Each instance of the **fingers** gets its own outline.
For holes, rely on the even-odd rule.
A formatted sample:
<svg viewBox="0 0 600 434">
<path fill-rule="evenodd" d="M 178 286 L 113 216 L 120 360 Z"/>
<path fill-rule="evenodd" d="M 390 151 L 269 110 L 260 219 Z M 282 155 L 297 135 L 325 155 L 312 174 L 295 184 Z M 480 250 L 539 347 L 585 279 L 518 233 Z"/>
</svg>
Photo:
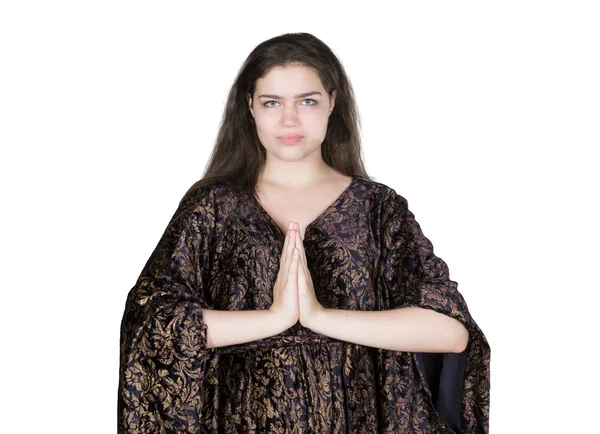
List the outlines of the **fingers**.
<svg viewBox="0 0 600 434">
<path fill-rule="evenodd" d="M 295 241 L 293 227 L 293 222 L 289 222 L 285 240 L 283 248 L 283 252 L 281 260 L 283 264 L 283 269 L 284 275 L 287 275 L 289 267 L 292 261 L 292 256 L 293 250 L 295 246 Z"/>
<path fill-rule="evenodd" d="M 299 266 L 299 252 L 298 248 L 294 248 L 292 255 L 292 260 L 289 269 L 289 273 L 287 274 L 294 276 L 297 274 Z"/>
<path fill-rule="evenodd" d="M 290 236 L 291 232 L 290 230 L 292 226 L 292 222 L 289 222 L 285 237 L 284 244 L 282 249 L 283 255 L 282 259 L 285 260 L 288 253 L 288 247 L 290 243 Z"/>
<path fill-rule="evenodd" d="M 291 238 L 292 232 L 290 229 L 290 225 L 289 224 L 287 229 L 284 244 L 282 250 L 282 255 L 281 260 L 283 267 L 283 275 L 286 276 L 292 259 L 290 253 Z"/>
<path fill-rule="evenodd" d="M 299 256 L 301 256 L 300 255 L 299 251 L 297 255 L 298 257 L 299 258 L 295 261 L 297 264 L 297 272 L 298 292 L 303 291 L 306 287 L 306 282 L 305 269 L 303 265 L 301 264 Z"/>
<path fill-rule="evenodd" d="M 301 260 L 303 265 L 307 270 L 308 268 L 307 261 L 303 246 L 303 244 L 299 229 L 299 227 L 296 223 L 295 225 L 297 229 L 297 234 L 295 239 L 295 243 L 299 250 L 300 250 L 299 255 L 299 260 Z"/>
</svg>

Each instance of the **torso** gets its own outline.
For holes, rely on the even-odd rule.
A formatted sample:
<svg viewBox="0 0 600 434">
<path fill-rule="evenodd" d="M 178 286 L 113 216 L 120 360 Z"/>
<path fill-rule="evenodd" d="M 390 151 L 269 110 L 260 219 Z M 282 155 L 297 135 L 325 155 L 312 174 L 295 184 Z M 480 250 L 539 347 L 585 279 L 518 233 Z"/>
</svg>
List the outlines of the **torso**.
<svg viewBox="0 0 600 434">
<path fill-rule="evenodd" d="M 275 221 L 285 234 L 290 220 L 299 223 L 302 238 L 304 238 L 305 229 L 310 224 L 326 210 L 346 189 L 352 181 L 352 177 L 336 173 L 325 182 L 320 183 L 311 189 L 300 191 L 286 189 L 282 187 L 260 182 L 257 185 L 257 192 L 260 203 L 264 209 Z"/>
</svg>

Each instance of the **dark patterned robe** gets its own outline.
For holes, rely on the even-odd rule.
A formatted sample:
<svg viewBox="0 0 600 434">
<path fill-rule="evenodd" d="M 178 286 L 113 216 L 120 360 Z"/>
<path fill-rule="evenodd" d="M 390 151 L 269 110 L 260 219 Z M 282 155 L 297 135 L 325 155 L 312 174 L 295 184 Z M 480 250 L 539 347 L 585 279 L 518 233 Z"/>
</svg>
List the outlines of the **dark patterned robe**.
<svg viewBox="0 0 600 434">
<path fill-rule="evenodd" d="M 207 326 L 203 321 L 202 309 L 231 310 L 268 309 L 272 303 L 272 291 L 278 272 L 285 233 L 248 190 L 223 182 L 187 192 L 126 300 L 121 329 L 118 399 L 118 433 L 488 433 L 491 347 L 470 313 L 444 261 L 434 255 L 432 243 L 424 236 L 405 199 L 389 186 L 355 176 L 345 191 L 305 229 L 304 247 L 317 299 L 326 309 L 383 310 L 409 306 L 431 309 L 458 319 L 469 331 L 469 343 L 464 353 L 417 353 L 386 350 L 333 339 L 297 324 L 278 335 L 247 343 L 208 349 L 206 345 Z"/>
</svg>

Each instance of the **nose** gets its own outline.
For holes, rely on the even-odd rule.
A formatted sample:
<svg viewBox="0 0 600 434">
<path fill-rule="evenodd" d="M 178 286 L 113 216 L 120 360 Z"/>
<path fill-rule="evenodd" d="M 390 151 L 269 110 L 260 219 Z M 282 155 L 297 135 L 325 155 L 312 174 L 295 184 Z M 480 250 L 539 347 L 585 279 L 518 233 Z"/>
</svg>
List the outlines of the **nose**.
<svg viewBox="0 0 600 434">
<path fill-rule="evenodd" d="M 283 125 L 289 126 L 298 124 L 299 120 L 297 109 L 292 103 L 292 105 L 284 106 L 282 113 L 282 117 L 281 122 L 282 120 Z"/>
</svg>

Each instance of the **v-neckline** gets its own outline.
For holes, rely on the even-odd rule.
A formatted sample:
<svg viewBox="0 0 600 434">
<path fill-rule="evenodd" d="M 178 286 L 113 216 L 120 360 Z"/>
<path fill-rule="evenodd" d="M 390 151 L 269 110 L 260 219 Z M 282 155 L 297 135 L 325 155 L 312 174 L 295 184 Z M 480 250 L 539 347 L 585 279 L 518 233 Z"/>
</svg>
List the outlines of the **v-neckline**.
<svg viewBox="0 0 600 434">
<path fill-rule="evenodd" d="M 310 223 L 306 225 L 304 232 L 305 238 L 311 228 L 321 220 L 327 214 L 338 205 L 341 200 L 345 197 L 357 181 L 358 176 L 353 176 L 347 187 L 339 194 L 333 202 L 329 205 L 314 219 Z M 250 194 L 254 203 L 262 214 L 269 220 L 270 224 L 276 228 L 280 237 L 285 238 L 286 234 L 269 212 L 265 209 L 251 192 Z"/>
</svg>

